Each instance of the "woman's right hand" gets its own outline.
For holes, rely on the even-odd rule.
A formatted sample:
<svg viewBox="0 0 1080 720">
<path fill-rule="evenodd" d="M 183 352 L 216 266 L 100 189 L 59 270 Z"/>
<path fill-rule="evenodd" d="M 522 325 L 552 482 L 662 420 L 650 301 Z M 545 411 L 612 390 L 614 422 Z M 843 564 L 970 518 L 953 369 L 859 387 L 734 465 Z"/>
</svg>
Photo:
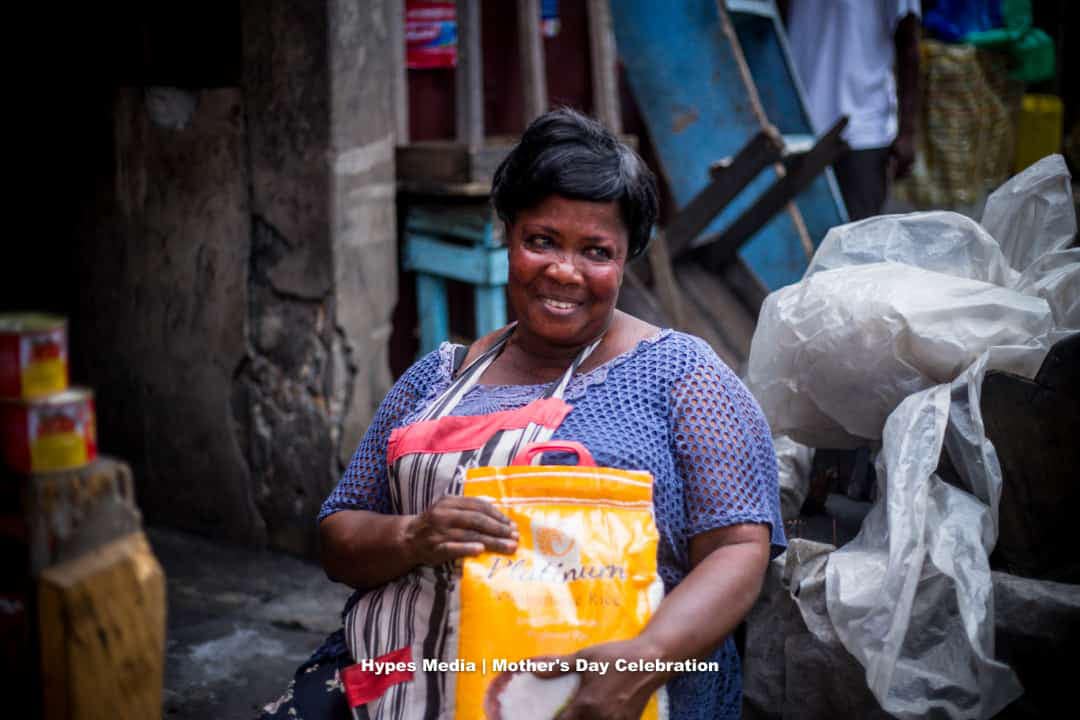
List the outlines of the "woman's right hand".
<svg viewBox="0 0 1080 720">
<path fill-rule="evenodd" d="M 512 522 L 489 502 L 481 498 L 457 496 L 444 496 L 436 501 L 424 512 L 409 519 L 404 530 L 404 541 L 408 554 L 415 564 L 436 565 L 485 552 L 512 554 L 517 550 L 518 532 Z"/>
</svg>

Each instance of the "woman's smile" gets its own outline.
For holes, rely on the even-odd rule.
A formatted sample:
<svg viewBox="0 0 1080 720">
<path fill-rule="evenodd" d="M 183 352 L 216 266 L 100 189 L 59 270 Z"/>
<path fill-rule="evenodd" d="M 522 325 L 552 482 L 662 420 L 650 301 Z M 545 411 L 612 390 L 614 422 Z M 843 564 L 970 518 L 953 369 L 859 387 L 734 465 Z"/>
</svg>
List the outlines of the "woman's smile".
<svg viewBox="0 0 1080 720">
<path fill-rule="evenodd" d="M 549 296 L 540 296 L 540 300 L 544 305 L 557 314 L 569 314 L 581 306 L 580 302 L 557 299 Z"/>
<path fill-rule="evenodd" d="M 519 322 L 520 339 L 533 351 L 541 354 L 552 348 L 568 349 L 584 346 L 604 332 L 614 312 L 628 250 L 628 236 L 615 202 L 592 202 L 551 195 L 533 208 L 521 211 L 508 231 L 510 275 L 509 298 Z"/>
</svg>

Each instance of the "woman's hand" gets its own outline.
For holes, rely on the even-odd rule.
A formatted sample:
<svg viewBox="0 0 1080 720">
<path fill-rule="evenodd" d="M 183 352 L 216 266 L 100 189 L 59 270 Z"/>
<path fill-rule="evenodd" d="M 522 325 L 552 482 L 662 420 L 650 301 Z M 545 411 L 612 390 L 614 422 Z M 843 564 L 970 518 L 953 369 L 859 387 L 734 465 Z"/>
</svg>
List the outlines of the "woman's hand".
<svg viewBox="0 0 1080 720">
<path fill-rule="evenodd" d="M 343 510 L 327 517 L 320 524 L 320 548 L 324 567 L 330 579 L 360 589 L 374 588 L 404 575 L 420 564 L 435 565 L 488 551 L 508 554 L 516 551 L 517 531 L 507 518 L 496 510 L 490 502 L 477 498 L 448 496 L 439 499 L 420 515 L 394 515 L 358 510 Z"/>
<path fill-rule="evenodd" d="M 514 525 L 488 501 L 476 497 L 443 496 L 421 514 L 411 517 L 405 525 L 403 543 L 413 564 L 437 565 L 463 557 L 479 555 L 485 551 L 510 555 L 516 551 L 518 534 Z"/>
<path fill-rule="evenodd" d="M 577 669 L 579 660 L 610 664 L 596 666 L 596 670 L 582 672 L 580 687 L 556 720 L 639 719 L 652 693 L 671 678 L 671 673 L 629 671 L 615 671 L 615 661 L 656 660 L 673 661 L 707 657 L 748 612 L 758 596 L 769 557 L 769 529 L 767 525 L 746 523 L 710 530 L 693 537 L 690 544 L 691 572 L 662 602 L 642 633 L 633 639 L 600 644 L 586 648 L 573 655 L 555 659 L 564 661 L 571 671 Z M 555 677 L 565 673 L 555 671 L 535 674 L 541 677 Z"/>
<path fill-rule="evenodd" d="M 640 637 L 629 640 L 604 643 L 585 648 L 573 655 L 552 659 L 564 661 L 573 672 L 583 663 L 587 669 L 580 671 L 580 685 L 564 709 L 556 716 L 556 720 L 637 720 L 643 712 L 652 694 L 666 682 L 670 674 L 654 672 L 620 671 L 615 669 L 617 660 L 633 661 L 659 659 L 659 652 L 646 648 Z M 550 678 L 566 674 L 558 669 L 545 673 L 536 673 L 538 677 Z"/>
</svg>

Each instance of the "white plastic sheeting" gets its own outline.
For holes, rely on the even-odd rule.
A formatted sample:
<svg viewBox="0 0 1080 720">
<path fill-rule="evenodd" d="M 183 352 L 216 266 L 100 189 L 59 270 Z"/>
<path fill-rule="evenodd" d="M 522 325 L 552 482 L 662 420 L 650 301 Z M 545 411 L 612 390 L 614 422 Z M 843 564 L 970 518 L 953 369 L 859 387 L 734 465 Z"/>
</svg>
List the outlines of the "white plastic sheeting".
<svg viewBox="0 0 1080 720">
<path fill-rule="evenodd" d="M 813 460 L 813 449 L 797 443 L 785 436 L 773 437 L 773 444 L 777 459 L 781 509 L 782 518 L 787 521 L 797 517 L 809 492 L 810 476 Z"/>
<path fill-rule="evenodd" d="M 960 215 L 938 212 L 873 218 L 830 230 L 802 282 L 775 292 L 765 302 L 751 349 L 747 379 L 776 432 L 807 444 L 836 447 L 881 440 L 877 464 L 879 497 L 855 540 L 831 554 L 824 568 L 827 618 L 806 619 L 809 627 L 828 622 L 843 644 L 864 665 L 868 685 L 885 710 L 898 717 L 989 718 L 1023 692 L 1013 672 L 994 658 L 993 597 L 988 557 L 997 537 L 997 511 L 1002 479 L 994 448 L 985 435 L 979 404 L 983 376 L 988 369 L 1003 369 L 1032 377 L 1053 341 L 1080 329 L 1080 251 L 1063 249 L 1077 231 L 1067 172 L 1059 155 L 1043 159 L 989 197 L 985 214 L 987 230 Z M 944 446 L 960 478 L 961 488 L 944 482 L 935 472 Z M 821 613 L 799 601 L 803 616 Z"/>
</svg>

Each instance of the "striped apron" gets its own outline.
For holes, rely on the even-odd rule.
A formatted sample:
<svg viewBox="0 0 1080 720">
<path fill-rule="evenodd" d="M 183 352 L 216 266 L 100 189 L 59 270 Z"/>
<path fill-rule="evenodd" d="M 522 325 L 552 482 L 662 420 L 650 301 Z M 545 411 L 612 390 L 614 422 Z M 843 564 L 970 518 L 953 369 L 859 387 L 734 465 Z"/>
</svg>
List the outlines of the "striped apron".
<svg viewBox="0 0 1080 720">
<path fill-rule="evenodd" d="M 501 352 L 514 328 L 510 328 L 493 346 L 468 366 L 413 424 L 393 430 L 386 448 L 392 513 L 419 515 L 443 495 L 460 495 L 465 468 L 473 466 L 506 466 L 526 444 L 548 441 L 572 408 L 562 399 L 573 374 L 600 342 L 600 337 L 580 353 L 561 378 L 539 398 L 518 409 L 477 416 L 449 416 L 451 412 Z M 418 566 L 409 573 L 361 596 L 345 618 L 345 636 L 352 656 L 358 663 L 410 648 L 416 668 L 411 681 L 393 685 L 380 697 L 367 703 L 366 710 L 371 720 L 443 720 L 454 716 L 455 673 L 424 670 L 424 661 L 454 661 L 457 656 L 457 630 L 460 613 L 458 587 L 461 566 L 459 562 L 436 566 Z"/>
</svg>

